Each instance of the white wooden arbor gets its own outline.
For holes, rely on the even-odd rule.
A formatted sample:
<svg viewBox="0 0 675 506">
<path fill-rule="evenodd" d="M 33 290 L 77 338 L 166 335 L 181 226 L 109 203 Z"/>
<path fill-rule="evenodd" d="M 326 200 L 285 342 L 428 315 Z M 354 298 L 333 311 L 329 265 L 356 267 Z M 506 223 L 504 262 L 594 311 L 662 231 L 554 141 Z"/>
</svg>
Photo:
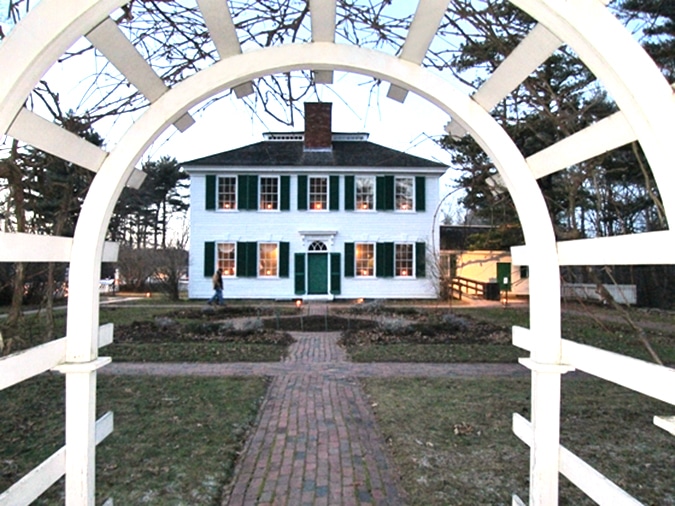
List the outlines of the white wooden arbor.
<svg viewBox="0 0 675 506">
<path fill-rule="evenodd" d="M 558 476 L 562 473 L 599 504 L 640 504 L 559 444 L 560 386 L 563 373 L 575 368 L 675 405 L 675 370 L 560 339 L 559 266 L 567 265 L 675 264 L 673 231 L 557 243 L 536 179 L 633 141 L 638 141 L 646 155 L 660 191 L 669 222 L 675 222 L 675 173 L 669 143 L 675 130 L 675 103 L 672 89 L 649 58 L 600 0 L 510 0 L 539 23 L 474 96 L 467 96 L 420 66 L 450 0 L 421 0 L 399 57 L 335 42 L 336 0 L 310 0 L 312 41 L 243 53 L 225 0 L 197 0 L 221 60 L 169 90 L 108 16 L 127 0 L 42 0 L 0 45 L 0 132 L 96 172 L 72 238 L 0 233 L 0 261 L 58 261 L 71 263 L 66 337 L 0 360 L 0 388 L 5 388 L 52 368 L 66 374 L 66 446 L 0 496 L 0 504 L 28 504 L 60 477 L 65 475 L 67 505 L 94 505 L 94 460 L 96 444 L 112 430 L 112 414 L 95 421 L 96 371 L 109 361 L 99 356 L 98 348 L 112 341 L 112 326 L 98 327 L 98 276 L 100 261 L 115 258 L 117 248 L 103 241 L 114 204 L 124 186 L 140 179 L 134 167 L 149 145 L 171 124 L 182 131 L 194 123 L 188 109 L 218 92 L 231 88 L 241 97 L 251 92 L 251 81 L 269 74 L 307 69 L 312 70 L 318 82 L 331 82 L 335 70 L 374 76 L 390 83 L 389 97 L 403 102 L 408 92 L 416 93 L 449 114 L 451 133 L 472 135 L 494 161 L 515 203 L 525 235 L 525 245 L 512 249 L 514 263 L 530 266 L 530 329 L 514 328 L 513 343 L 531 353 L 520 361 L 532 371 L 532 420 L 514 414 L 513 430 L 530 448 L 530 492 L 528 502 L 513 496 L 513 504 L 558 505 Z M 39 79 L 69 47 L 84 35 L 149 100 L 148 109 L 108 153 L 40 118 L 22 106 Z M 488 112 L 561 45 L 568 44 L 603 84 L 620 109 L 618 113 L 526 159 Z M 655 415 L 654 423 L 675 434 L 674 412 Z"/>
</svg>

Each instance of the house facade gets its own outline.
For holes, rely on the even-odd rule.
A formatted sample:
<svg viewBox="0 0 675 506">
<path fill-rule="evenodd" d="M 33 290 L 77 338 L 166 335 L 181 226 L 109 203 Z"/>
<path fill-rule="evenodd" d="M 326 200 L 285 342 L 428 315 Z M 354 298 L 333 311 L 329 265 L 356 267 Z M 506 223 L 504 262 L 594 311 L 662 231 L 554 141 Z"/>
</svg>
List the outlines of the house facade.
<svg viewBox="0 0 675 506">
<path fill-rule="evenodd" d="M 371 143 L 363 133 L 332 133 L 330 103 L 306 103 L 305 108 L 305 131 L 296 133 L 268 133 L 262 142 L 184 163 L 191 182 L 189 298 L 208 298 L 212 293 L 211 277 L 216 269 L 222 269 L 225 298 L 281 299 L 432 298 L 437 294 L 429 263 L 440 240 L 432 221 L 439 199 L 439 178 L 447 168 L 441 164 Z"/>
</svg>

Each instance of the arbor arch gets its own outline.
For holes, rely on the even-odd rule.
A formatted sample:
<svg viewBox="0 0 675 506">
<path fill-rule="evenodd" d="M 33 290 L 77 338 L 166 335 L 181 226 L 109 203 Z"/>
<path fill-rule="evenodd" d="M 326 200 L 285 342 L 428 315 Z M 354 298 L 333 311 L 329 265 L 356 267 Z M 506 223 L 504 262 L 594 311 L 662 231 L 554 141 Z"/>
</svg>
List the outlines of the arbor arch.
<svg viewBox="0 0 675 506">
<path fill-rule="evenodd" d="M 451 119 L 450 130 L 456 134 L 470 133 L 493 160 L 511 194 L 523 227 L 526 245 L 513 249 L 514 262 L 530 266 L 530 329 L 514 329 L 514 344 L 530 350 L 530 357 L 521 362 L 532 370 L 532 422 L 516 418 L 513 430 L 531 446 L 530 505 L 558 504 L 560 379 L 563 373 L 576 367 L 675 405 L 675 395 L 666 389 L 675 379 L 675 371 L 624 357 L 618 358 L 560 340 L 559 266 L 675 262 L 671 249 L 674 237 L 671 231 L 557 243 L 537 178 L 637 139 L 642 147 L 659 186 L 668 218 L 675 204 L 675 178 L 668 155 L 668 135 L 675 131 L 673 91 L 646 54 L 598 0 L 511 0 L 540 22 L 478 92 L 469 97 L 420 65 L 449 2 L 445 0 L 421 0 L 399 57 L 334 41 L 335 0 L 311 0 L 312 43 L 286 44 L 244 54 L 230 41 L 231 54 L 189 78 L 170 89 L 163 89 L 152 76 L 130 73 L 127 78 L 149 98 L 150 105 L 110 153 L 99 152 L 31 116 L 22 106 L 41 76 L 81 35 L 95 41 L 110 33 L 109 14 L 126 0 L 42 0 L 0 46 L 0 68 L 9 69 L 0 84 L 0 132 L 83 165 L 96 173 L 81 212 L 73 239 L 0 233 L 1 261 L 33 261 L 58 260 L 70 262 L 70 288 L 67 337 L 48 349 L 33 349 L 28 357 L 39 364 L 25 368 L 25 357 L 10 357 L 1 363 L 3 388 L 53 367 L 66 373 L 66 441 L 65 464 L 67 504 L 93 504 L 94 474 L 93 470 L 97 425 L 94 418 L 96 370 L 108 361 L 98 356 L 99 341 L 111 338 L 112 329 L 98 327 L 98 267 L 106 253 L 105 233 L 115 202 L 147 147 L 172 123 L 182 130 L 190 126 L 189 108 L 220 91 L 240 88 L 255 79 L 278 72 L 309 70 L 323 76 L 335 70 L 364 74 L 393 84 L 389 95 L 404 101 L 407 91 L 415 92 L 447 113 Z M 620 108 L 618 113 L 526 159 L 506 133 L 491 116 L 489 111 L 562 43 L 568 44 L 604 84 Z M 210 2 L 200 2 L 205 17 L 226 23 Z M 110 60 L 128 55 L 128 48 L 107 46 Z M 601 479 L 584 491 L 592 496 L 602 484 Z M 625 369 L 644 372 L 637 378 L 626 378 Z"/>
</svg>

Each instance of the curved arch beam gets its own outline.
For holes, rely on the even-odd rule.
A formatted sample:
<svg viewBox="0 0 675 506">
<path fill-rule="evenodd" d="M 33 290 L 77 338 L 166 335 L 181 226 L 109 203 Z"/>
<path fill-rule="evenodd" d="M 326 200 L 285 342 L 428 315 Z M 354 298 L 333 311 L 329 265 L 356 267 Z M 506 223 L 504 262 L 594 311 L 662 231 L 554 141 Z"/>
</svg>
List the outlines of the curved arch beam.
<svg viewBox="0 0 675 506">
<path fill-rule="evenodd" d="M 41 0 L 0 45 L 0 66 L 3 70 L 3 76 L 0 80 L 0 132 L 5 134 L 37 82 L 49 69 L 83 34 L 87 33 L 118 7 L 125 4 L 128 0 Z"/>
<path fill-rule="evenodd" d="M 601 2 L 584 0 L 509 0 L 515 5 L 531 15 L 572 48 L 592 72 L 600 79 L 627 119 L 647 157 L 660 191 L 669 221 L 675 220 L 675 173 L 672 169 L 672 151 L 669 147 L 672 142 L 672 133 L 675 129 L 675 102 L 672 88 L 663 77 L 655 64 L 629 33 Z"/>
<path fill-rule="evenodd" d="M 97 300 L 92 281 L 103 242 L 106 226 L 123 185 L 143 153 L 168 125 L 194 105 L 220 91 L 269 74 L 305 69 L 316 70 L 338 70 L 372 76 L 412 90 L 454 117 L 459 118 L 495 162 L 513 198 L 521 218 L 527 245 L 534 250 L 533 275 L 534 306 L 557 308 L 557 302 L 545 293 L 554 292 L 557 300 L 558 276 L 554 235 L 543 198 L 521 154 L 503 130 L 485 110 L 450 84 L 414 64 L 367 49 L 330 43 L 312 43 L 277 47 L 231 57 L 191 77 L 173 88 L 152 105 L 132 127 L 105 161 L 90 188 L 77 225 L 70 277 L 71 286 L 69 304 L 82 309 L 91 299 Z M 82 322 L 82 311 L 78 317 L 73 310 L 69 322 L 78 327 Z M 551 329 L 551 314 L 544 318 L 544 328 Z M 82 359 L 80 353 L 87 354 L 87 350 L 83 349 L 71 357 Z M 92 321 L 89 326 L 90 332 L 97 328 L 98 322 Z M 540 286 L 536 279 L 541 279 L 544 285 Z"/>
</svg>

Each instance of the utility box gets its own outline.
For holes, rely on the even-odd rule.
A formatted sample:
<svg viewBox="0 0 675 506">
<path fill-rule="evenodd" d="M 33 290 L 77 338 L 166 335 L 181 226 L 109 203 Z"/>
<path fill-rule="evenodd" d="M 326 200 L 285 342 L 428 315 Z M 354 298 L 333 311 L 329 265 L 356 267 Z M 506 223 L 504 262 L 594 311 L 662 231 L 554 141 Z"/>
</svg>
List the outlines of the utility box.
<svg viewBox="0 0 675 506">
<path fill-rule="evenodd" d="M 499 286 L 499 290 L 506 291 L 510 291 L 511 287 L 511 263 L 497 263 L 497 281 Z"/>
</svg>

